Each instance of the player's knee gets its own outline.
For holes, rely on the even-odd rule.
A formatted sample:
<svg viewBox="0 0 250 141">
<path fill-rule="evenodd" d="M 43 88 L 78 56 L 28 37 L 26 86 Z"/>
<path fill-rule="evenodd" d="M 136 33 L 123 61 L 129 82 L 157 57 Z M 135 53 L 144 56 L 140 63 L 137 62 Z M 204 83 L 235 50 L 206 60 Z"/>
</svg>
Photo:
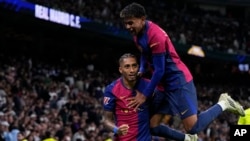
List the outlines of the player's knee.
<svg viewBox="0 0 250 141">
<path fill-rule="evenodd" d="M 191 130 L 187 130 L 187 133 L 190 134 L 196 134 L 200 131 L 197 130 L 197 128 L 192 128 Z"/>
<path fill-rule="evenodd" d="M 160 125 L 160 122 L 155 120 L 151 120 L 150 123 L 150 128 L 154 128 Z"/>
<path fill-rule="evenodd" d="M 200 132 L 200 127 L 198 123 L 195 123 L 194 125 L 186 127 L 185 128 L 187 132 L 187 133 L 192 134 L 198 134 L 196 133 Z"/>
<path fill-rule="evenodd" d="M 162 116 L 163 118 L 162 114 L 156 114 L 152 116 L 150 120 L 150 128 L 152 128 L 156 127 L 160 125 L 162 121 Z"/>
<path fill-rule="evenodd" d="M 158 126 L 160 124 L 157 124 L 153 123 L 155 124 L 150 124 L 150 128 L 154 128 Z"/>
<path fill-rule="evenodd" d="M 162 119 L 162 123 L 167 125 L 167 123 L 168 125 L 172 117 L 172 115 L 164 115 L 164 117 Z"/>
<path fill-rule="evenodd" d="M 198 122 L 197 117 L 196 115 L 191 115 L 193 116 L 190 116 L 184 119 L 183 120 L 184 127 L 187 132 L 191 134 L 192 134 L 195 133 L 193 134 L 197 133 L 197 131 L 200 125 L 200 124 L 196 122 Z"/>
<path fill-rule="evenodd" d="M 184 125 L 184 127 L 185 131 L 189 134 L 196 134 L 197 132 L 197 128 L 196 124 L 194 125 L 190 126 L 192 125 Z"/>
</svg>

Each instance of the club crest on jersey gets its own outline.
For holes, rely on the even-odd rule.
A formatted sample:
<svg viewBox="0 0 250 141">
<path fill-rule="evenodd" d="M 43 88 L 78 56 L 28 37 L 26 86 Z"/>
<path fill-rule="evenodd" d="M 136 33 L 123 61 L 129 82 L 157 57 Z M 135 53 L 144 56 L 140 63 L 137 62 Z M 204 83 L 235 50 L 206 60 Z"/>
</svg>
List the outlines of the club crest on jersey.
<svg viewBox="0 0 250 141">
<path fill-rule="evenodd" d="M 109 103 L 110 97 L 104 97 L 103 101 L 104 105 L 107 105 Z"/>
</svg>

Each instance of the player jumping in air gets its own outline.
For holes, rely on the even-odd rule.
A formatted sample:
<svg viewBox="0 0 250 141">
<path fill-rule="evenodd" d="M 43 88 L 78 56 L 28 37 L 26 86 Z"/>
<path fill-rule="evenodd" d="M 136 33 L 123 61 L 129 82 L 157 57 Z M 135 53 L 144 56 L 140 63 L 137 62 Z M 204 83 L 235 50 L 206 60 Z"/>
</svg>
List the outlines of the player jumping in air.
<svg viewBox="0 0 250 141">
<path fill-rule="evenodd" d="M 136 109 L 145 102 L 147 98 L 150 98 L 157 85 L 161 84 L 164 88 L 164 92 L 168 100 L 169 115 L 174 115 L 178 114 L 182 120 L 185 129 L 188 133 L 193 134 L 199 133 L 199 132 L 204 130 L 209 124 L 225 110 L 229 110 L 242 116 L 245 116 L 244 110 L 240 104 L 234 100 L 226 93 L 221 94 L 218 103 L 217 103 L 205 111 L 198 113 L 198 107 L 196 89 L 194 84 L 193 77 L 188 68 L 179 57 L 167 33 L 160 27 L 152 21 L 145 19 L 147 18 L 145 8 L 141 4 L 135 3 L 131 3 L 123 8 L 120 13 L 120 16 L 126 29 L 133 35 L 134 41 L 141 54 L 139 75 L 143 74 L 146 70 L 146 66 L 149 65 L 153 70 L 151 80 L 145 89 L 139 90 L 134 98 L 128 99 L 130 100 L 129 107 L 133 107 Z M 171 130 L 166 130 L 166 126 L 159 125 L 150 128 L 153 134 L 169 135 L 178 136 L 175 132 L 171 132 Z"/>
</svg>

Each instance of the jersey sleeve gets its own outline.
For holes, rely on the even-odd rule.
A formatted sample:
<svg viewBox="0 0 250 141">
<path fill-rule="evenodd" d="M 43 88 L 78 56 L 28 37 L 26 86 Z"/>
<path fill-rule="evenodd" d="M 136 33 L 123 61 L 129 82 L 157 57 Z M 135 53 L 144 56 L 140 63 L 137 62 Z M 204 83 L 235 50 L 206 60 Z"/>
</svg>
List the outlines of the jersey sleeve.
<svg viewBox="0 0 250 141">
<path fill-rule="evenodd" d="M 149 41 L 149 46 L 151 49 L 152 54 L 161 54 L 166 52 L 166 47 L 165 49 L 166 43 L 167 35 L 165 31 L 159 28 L 157 28 L 153 26 L 153 27 L 149 29 L 148 33 Z"/>
<path fill-rule="evenodd" d="M 104 110 L 110 111 L 114 111 L 115 109 L 115 97 L 112 92 L 112 88 L 114 88 L 110 85 L 106 87 L 104 92 L 103 103 Z"/>
<path fill-rule="evenodd" d="M 143 53 L 141 53 L 140 60 L 140 65 L 139 72 L 144 72 L 142 73 L 146 72 L 147 63 L 146 58 Z"/>
<path fill-rule="evenodd" d="M 165 65 L 164 61 L 165 57 L 163 56 L 153 56 L 153 62 L 155 70 L 154 71 L 152 75 L 151 80 L 147 87 L 144 89 L 143 94 L 148 97 L 150 97 L 153 93 L 156 87 L 159 83 L 163 76 L 165 71 Z"/>
<path fill-rule="evenodd" d="M 166 44 L 167 35 L 166 32 L 159 27 L 152 23 L 150 23 L 147 34 L 148 40 L 148 44 L 150 48 L 152 54 L 152 58 L 154 70 L 151 78 L 151 82 L 149 84 L 145 90 L 144 88 L 143 94 L 147 96 L 147 97 L 152 95 L 154 91 L 154 90 L 159 83 L 163 76 L 165 71 L 165 66 Z"/>
</svg>

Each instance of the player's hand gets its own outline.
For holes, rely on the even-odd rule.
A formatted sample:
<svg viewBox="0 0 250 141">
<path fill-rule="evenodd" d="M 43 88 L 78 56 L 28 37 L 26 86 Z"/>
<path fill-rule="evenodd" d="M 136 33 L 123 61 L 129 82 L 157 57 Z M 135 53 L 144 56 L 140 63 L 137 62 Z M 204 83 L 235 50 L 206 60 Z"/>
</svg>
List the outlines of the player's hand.
<svg viewBox="0 0 250 141">
<path fill-rule="evenodd" d="M 128 124 L 122 124 L 122 125 L 118 127 L 118 135 L 126 135 L 128 132 L 129 127 Z"/>
<path fill-rule="evenodd" d="M 136 96 L 131 98 L 126 99 L 129 101 L 129 102 L 127 106 L 130 108 L 135 108 L 136 111 L 139 107 L 140 106 L 145 102 L 147 97 L 140 92 L 136 90 Z"/>
</svg>

